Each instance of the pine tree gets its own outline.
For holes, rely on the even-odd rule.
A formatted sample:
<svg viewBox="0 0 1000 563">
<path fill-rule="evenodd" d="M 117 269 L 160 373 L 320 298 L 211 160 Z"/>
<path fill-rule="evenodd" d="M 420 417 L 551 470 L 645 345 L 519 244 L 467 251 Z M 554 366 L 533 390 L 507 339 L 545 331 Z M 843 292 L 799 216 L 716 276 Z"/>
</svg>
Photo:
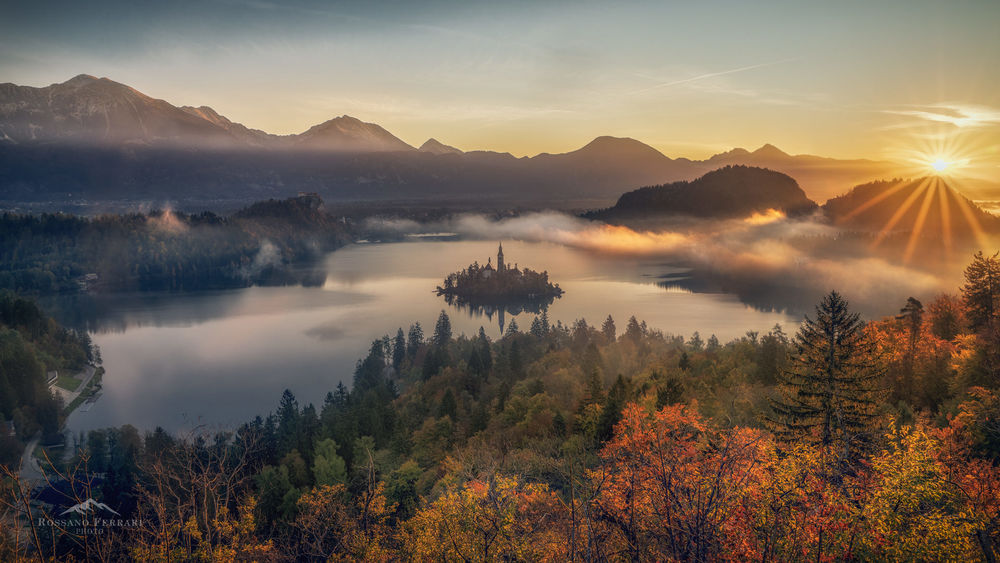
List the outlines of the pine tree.
<svg viewBox="0 0 1000 563">
<path fill-rule="evenodd" d="M 406 348 L 406 342 L 403 330 L 400 326 L 397 332 L 392 348 L 393 352 L 393 367 L 396 371 L 398 373 L 406 356 L 407 351 Z"/>
<path fill-rule="evenodd" d="M 452 335 L 452 329 L 450 319 L 445 311 L 442 310 L 436 323 L 434 333 L 432 339 L 432 343 L 436 346 L 441 347 L 445 346 L 451 341 Z"/>
<path fill-rule="evenodd" d="M 601 413 L 597 423 L 597 438 L 602 442 L 608 440 L 612 437 L 615 425 L 621 420 L 622 410 L 625 405 L 629 392 L 629 385 L 620 373 L 615 382 L 609 389 L 605 398 Z"/>
<path fill-rule="evenodd" d="M 972 263 L 965 270 L 966 283 L 962 289 L 963 299 L 965 303 L 967 319 L 971 328 L 975 331 L 984 331 L 989 333 L 996 327 L 998 314 L 1000 310 L 1000 257 L 1000 252 L 988 257 L 980 251 L 973 257 Z"/>
<path fill-rule="evenodd" d="M 905 305 L 900 311 L 899 319 L 905 321 L 906 326 L 909 334 L 911 346 L 915 346 L 916 341 L 923 323 L 923 319 L 924 309 L 922 303 L 914 297 L 909 297 Z"/>
<path fill-rule="evenodd" d="M 587 380 L 586 387 L 586 392 L 582 405 L 592 404 L 598 404 L 604 402 L 604 388 L 602 379 L 600 373 L 595 369 L 590 375 Z"/>
<path fill-rule="evenodd" d="M 535 316 L 530 326 L 529 333 L 536 338 L 540 340 L 545 336 L 545 332 L 542 327 L 542 323 L 539 317 Z"/>
<path fill-rule="evenodd" d="M 488 376 L 489 372 L 492 370 L 493 362 L 492 352 L 489 339 L 486 335 L 484 328 L 480 327 L 478 338 L 476 345 L 479 351 L 479 357 L 483 370 L 482 374 L 485 380 Z"/>
<path fill-rule="evenodd" d="M 412 361 L 415 358 L 419 349 L 423 344 L 423 330 L 419 322 L 417 322 L 411 326 L 409 330 L 407 343 L 406 347 L 407 355 Z"/>
<path fill-rule="evenodd" d="M 643 333 L 641 326 L 635 316 L 631 316 L 626 327 L 625 338 L 637 343 L 641 340 Z"/>
<path fill-rule="evenodd" d="M 508 326 L 503 338 L 508 338 L 517 335 L 519 332 L 519 328 L 516 319 L 512 319 Z"/>
<path fill-rule="evenodd" d="M 908 337 L 908 342 L 900 372 L 896 380 L 894 398 L 896 400 L 902 399 L 912 403 L 914 396 L 915 364 L 918 343 L 922 328 L 924 311 L 922 303 L 913 297 L 909 297 L 906 303 L 896 318 L 904 323 Z"/>
<path fill-rule="evenodd" d="M 603 322 L 601 330 L 604 337 L 607 343 L 612 343 L 616 341 L 616 327 L 613 319 L 611 315 L 608 315 L 607 319 Z"/>
<path fill-rule="evenodd" d="M 297 447 L 299 443 L 299 420 L 300 416 L 298 403 L 290 390 L 286 389 L 282 394 L 277 414 L 277 436 L 279 451 L 279 456 Z"/>
<path fill-rule="evenodd" d="M 711 334 L 706 344 L 706 350 L 710 352 L 714 352 L 718 351 L 721 347 L 719 340 L 715 334 Z"/>
<path fill-rule="evenodd" d="M 835 291 L 827 295 L 817 307 L 815 319 L 806 318 L 795 338 L 797 352 L 791 370 L 780 375 L 782 386 L 782 397 L 772 402 L 775 417 L 769 421 L 775 434 L 785 442 L 807 441 L 824 447 L 846 469 L 869 452 L 879 433 L 875 427 L 875 411 L 880 393 L 877 386 L 882 373 L 877 366 L 875 341 L 866 333 L 858 313 L 850 313 L 848 303 Z"/>
<path fill-rule="evenodd" d="M 704 343 L 700 336 L 699 332 L 695 331 L 692 336 L 688 342 L 688 344 L 692 350 L 701 352 L 704 348 Z"/>
</svg>

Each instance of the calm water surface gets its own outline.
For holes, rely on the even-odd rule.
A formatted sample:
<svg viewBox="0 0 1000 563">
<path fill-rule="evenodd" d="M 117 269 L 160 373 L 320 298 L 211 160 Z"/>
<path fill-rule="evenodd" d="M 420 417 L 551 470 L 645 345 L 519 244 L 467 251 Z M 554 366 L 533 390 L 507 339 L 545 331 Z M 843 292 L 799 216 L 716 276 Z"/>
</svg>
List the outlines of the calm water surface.
<svg viewBox="0 0 1000 563">
<path fill-rule="evenodd" d="M 355 365 L 375 339 L 419 321 L 428 337 L 441 310 L 447 308 L 455 333 L 473 334 L 483 325 L 492 337 L 500 335 L 499 318 L 450 307 L 432 291 L 445 275 L 477 260 L 482 264 L 496 253 L 496 243 L 475 241 L 431 241 L 384 244 L 358 244 L 330 254 L 322 265 L 327 276 L 323 287 L 262 287 L 214 292 L 125 294 L 78 299 L 62 305 L 61 320 L 88 328 L 102 352 L 106 372 L 103 395 L 89 411 L 75 411 L 67 424 L 74 431 L 129 424 L 148 430 L 158 426 L 179 432 L 199 425 L 232 426 L 274 409 L 283 390 L 290 389 L 302 403 L 321 404 L 326 393 L 340 382 L 350 385 Z M 704 339 L 714 333 L 724 342 L 752 330 L 764 332 L 779 323 L 792 333 L 801 318 L 781 312 L 758 311 L 725 294 L 699 294 L 655 285 L 664 276 L 681 270 L 657 262 L 601 256 L 553 244 L 505 242 L 506 262 L 537 270 L 549 270 L 551 280 L 560 284 L 566 293 L 549 307 L 550 320 L 571 323 L 580 317 L 597 326 L 611 313 L 621 332 L 632 314 L 666 333 L 686 335 L 699 331 Z M 521 329 L 526 331 L 535 315 L 524 313 L 514 317 Z"/>
</svg>

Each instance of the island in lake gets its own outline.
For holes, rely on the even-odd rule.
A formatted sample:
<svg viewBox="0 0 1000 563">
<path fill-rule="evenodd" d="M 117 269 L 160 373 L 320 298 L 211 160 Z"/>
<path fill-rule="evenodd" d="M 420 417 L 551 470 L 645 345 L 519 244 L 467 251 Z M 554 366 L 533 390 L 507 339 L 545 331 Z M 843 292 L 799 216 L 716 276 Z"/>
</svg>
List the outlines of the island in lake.
<svg viewBox="0 0 1000 563">
<path fill-rule="evenodd" d="M 516 263 L 511 267 L 506 264 L 501 243 L 500 242 L 495 268 L 490 257 L 485 266 L 481 266 L 477 261 L 461 271 L 453 273 L 446 277 L 442 286 L 438 286 L 436 290 L 438 295 L 443 296 L 448 304 L 487 314 L 491 318 L 493 312 L 499 312 L 502 331 L 504 312 L 516 315 L 523 311 L 539 312 L 543 310 L 557 298 L 562 297 L 563 291 L 558 284 L 550 284 L 547 271 L 537 272 L 526 268 L 521 270 Z"/>
</svg>

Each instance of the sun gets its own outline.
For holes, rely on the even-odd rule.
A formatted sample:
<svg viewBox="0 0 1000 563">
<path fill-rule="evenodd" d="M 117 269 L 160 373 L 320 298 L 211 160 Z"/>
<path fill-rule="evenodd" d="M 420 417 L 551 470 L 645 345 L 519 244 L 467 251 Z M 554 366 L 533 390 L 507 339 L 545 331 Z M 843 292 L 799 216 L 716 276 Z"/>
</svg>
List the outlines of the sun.
<svg viewBox="0 0 1000 563">
<path fill-rule="evenodd" d="M 950 163 L 944 160 L 939 158 L 930 163 L 931 168 L 937 172 L 941 172 L 948 168 Z"/>
</svg>

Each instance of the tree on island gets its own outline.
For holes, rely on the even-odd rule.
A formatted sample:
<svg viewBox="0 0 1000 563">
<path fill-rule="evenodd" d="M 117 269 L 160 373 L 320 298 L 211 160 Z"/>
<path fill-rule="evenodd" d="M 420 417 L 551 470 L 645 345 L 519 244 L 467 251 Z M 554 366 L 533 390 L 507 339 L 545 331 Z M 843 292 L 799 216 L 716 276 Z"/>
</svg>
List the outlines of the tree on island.
<svg viewBox="0 0 1000 563">
<path fill-rule="evenodd" d="M 437 289 L 438 295 L 455 297 L 461 300 L 486 302 L 516 299 L 531 300 L 544 300 L 561 296 L 563 291 L 558 285 L 549 282 L 547 271 L 539 272 L 528 269 L 519 269 L 516 264 L 512 268 L 505 262 L 501 243 L 497 257 L 497 264 L 494 269 L 491 258 L 484 267 L 475 262 L 461 271 L 450 274 Z"/>
</svg>

